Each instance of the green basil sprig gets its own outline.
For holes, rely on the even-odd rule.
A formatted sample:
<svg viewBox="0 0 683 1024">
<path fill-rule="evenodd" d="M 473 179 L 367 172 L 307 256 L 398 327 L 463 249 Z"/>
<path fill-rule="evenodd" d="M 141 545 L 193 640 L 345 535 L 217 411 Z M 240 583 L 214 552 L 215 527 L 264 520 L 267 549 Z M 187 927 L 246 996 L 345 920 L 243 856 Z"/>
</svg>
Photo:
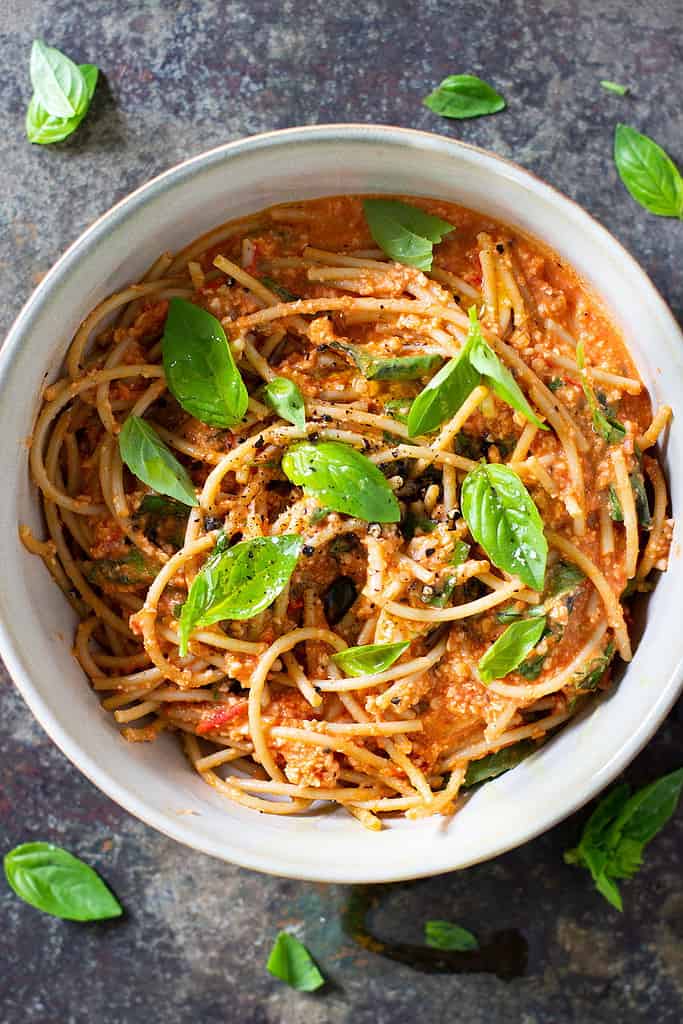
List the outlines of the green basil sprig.
<svg viewBox="0 0 683 1024">
<path fill-rule="evenodd" d="M 307 992 L 315 991 L 324 984 L 324 978 L 305 946 L 294 936 L 287 932 L 282 931 L 277 937 L 267 962 L 267 969 L 271 975 L 279 979 L 298 991 Z"/>
<path fill-rule="evenodd" d="M 317 444 L 302 442 L 290 448 L 282 458 L 282 469 L 291 482 L 303 488 L 305 492 L 317 498 L 320 504 L 333 510 L 371 522 L 397 522 L 401 519 L 399 505 L 384 475 L 369 459 L 348 445 L 332 441 L 325 441 Z"/>
<path fill-rule="evenodd" d="M 31 143 L 45 145 L 63 141 L 75 131 L 87 114 L 97 83 L 99 71 L 95 65 L 89 64 L 85 64 L 77 66 L 85 81 L 87 101 L 81 112 L 73 117 L 58 117 L 51 114 L 43 107 L 35 94 L 31 98 L 27 111 L 25 125 L 28 139 Z"/>
<path fill-rule="evenodd" d="M 408 428 L 411 436 L 417 436 L 437 429 L 444 421 L 453 416 L 482 379 L 504 402 L 521 413 L 529 420 L 541 429 L 549 429 L 536 416 L 510 371 L 503 365 L 493 350 L 483 338 L 475 307 L 469 309 L 469 328 L 467 337 L 460 353 L 443 366 L 414 400 L 408 418 Z"/>
<path fill-rule="evenodd" d="M 621 180 L 632 197 L 647 210 L 659 216 L 683 218 L 683 179 L 677 167 L 665 151 L 649 137 L 620 122 L 616 128 L 614 142 L 614 159 Z"/>
<path fill-rule="evenodd" d="M 469 763 L 463 784 L 464 787 L 468 788 L 493 779 L 515 767 L 538 749 L 538 745 L 530 740 L 522 740 L 517 743 Z"/>
<path fill-rule="evenodd" d="M 424 105 L 441 116 L 457 119 L 473 118 L 498 112 L 504 109 L 506 105 L 505 99 L 489 84 L 475 75 L 461 74 L 447 76 L 435 90 L 423 100 Z"/>
<path fill-rule="evenodd" d="M 36 101 L 51 115 L 60 118 L 72 118 L 81 114 L 88 104 L 86 84 L 82 72 L 77 65 L 57 49 L 49 46 L 38 39 L 33 42 L 30 59 L 30 75 Z"/>
<path fill-rule="evenodd" d="M 388 400 L 384 405 L 383 412 L 402 424 L 407 424 L 409 411 L 412 403 L 410 398 L 405 397 Z"/>
<path fill-rule="evenodd" d="M 227 428 L 239 422 L 245 414 L 248 404 L 248 393 L 233 357 L 225 332 L 217 318 L 199 306 L 175 296 L 170 301 L 162 342 L 163 365 L 169 389 L 184 410 L 204 423 L 221 428 Z"/>
<path fill-rule="evenodd" d="M 264 399 L 267 405 L 281 417 L 302 430 L 305 425 L 305 408 L 303 395 L 295 382 L 289 378 L 277 377 L 267 383 L 263 390 Z"/>
<path fill-rule="evenodd" d="M 193 581 L 179 618 L 180 656 L 187 654 L 189 637 L 195 629 L 208 626 L 222 620 L 247 620 L 265 610 L 282 591 L 288 582 L 296 565 L 303 543 L 302 538 L 294 535 L 255 538 L 228 547 L 228 540 L 223 534 L 218 540 L 213 551 Z"/>
<path fill-rule="evenodd" d="M 331 660 L 345 672 L 347 676 L 355 677 L 367 674 L 375 674 L 387 670 L 410 647 L 410 641 L 402 642 L 364 645 L 345 649 L 332 655 Z"/>
<path fill-rule="evenodd" d="M 600 83 L 601 87 L 607 91 L 623 97 L 628 94 L 631 88 L 629 87 L 610 80 L 601 80 Z"/>
<path fill-rule="evenodd" d="M 601 801 L 585 825 L 578 846 L 564 854 L 565 862 L 588 869 L 599 892 L 619 911 L 623 909 L 621 895 L 615 880 L 631 878 L 641 866 L 645 847 L 664 826 L 674 813 L 683 787 L 683 767 L 661 778 L 632 794 L 628 784 L 619 785 Z"/>
<path fill-rule="evenodd" d="M 471 471 L 464 480 L 461 494 L 462 512 L 472 535 L 483 548 L 490 560 L 503 571 L 516 575 L 528 586 L 539 591 L 543 589 L 548 547 L 543 531 L 543 523 L 536 507 L 524 484 L 516 473 L 505 465 L 484 464 Z"/>
<path fill-rule="evenodd" d="M 62 919 L 81 921 L 103 920 L 120 916 L 123 912 L 119 903 L 100 877 L 84 862 L 61 848 L 46 842 L 34 842 L 19 845 L 4 856 L 4 871 L 9 884 L 18 897 L 39 910 Z"/>
<path fill-rule="evenodd" d="M 591 414 L 594 431 L 609 444 L 617 444 L 622 442 L 626 432 L 624 427 L 612 414 L 607 406 L 602 407 L 588 379 L 585 367 L 584 343 L 582 341 L 577 344 L 576 351 L 576 359 L 582 386 Z"/>
<path fill-rule="evenodd" d="M 582 670 L 578 679 L 574 679 L 574 684 L 579 690 L 586 691 L 592 691 L 597 688 L 605 673 L 612 661 L 616 650 L 614 644 L 611 640 L 600 655 L 590 661 Z"/>
<path fill-rule="evenodd" d="M 366 351 L 360 346 L 339 342 L 332 342 L 329 347 L 348 354 L 366 379 L 375 380 L 409 381 L 419 379 L 442 364 L 443 358 L 439 353 L 397 357 L 382 357 Z"/>
<path fill-rule="evenodd" d="M 471 952 L 479 949 L 479 942 L 474 934 L 461 926 L 447 921 L 439 920 L 430 920 L 425 923 L 425 940 L 427 945 L 433 948 L 458 952 Z"/>
<path fill-rule="evenodd" d="M 519 666 L 540 640 L 546 625 L 546 616 L 541 616 L 515 622 L 509 625 L 482 657 L 478 664 L 479 676 L 484 683 L 503 678 Z"/>
<path fill-rule="evenodd" d="M 142 418 L 131 415 L 126 420 L 119 435 L 119 449 L 122 460 L 135 476 L 158 493 L 169 496 L 189 506 L 196 506 L 198 503 L 194 486 L 186 470 L 177 460 L 152 427 Z"/>
<path fill-rule="evenodd" d="M 441 241 L 445 235 L 455 230 L 455 226 L 414 206 L 397 200 L 381 199 L 363 200 L 363 208 L 371 235 L 380 248 L 393 260 L 423 270 L 431 270 L 433 255 L 433 245 Z"/>
</svg>

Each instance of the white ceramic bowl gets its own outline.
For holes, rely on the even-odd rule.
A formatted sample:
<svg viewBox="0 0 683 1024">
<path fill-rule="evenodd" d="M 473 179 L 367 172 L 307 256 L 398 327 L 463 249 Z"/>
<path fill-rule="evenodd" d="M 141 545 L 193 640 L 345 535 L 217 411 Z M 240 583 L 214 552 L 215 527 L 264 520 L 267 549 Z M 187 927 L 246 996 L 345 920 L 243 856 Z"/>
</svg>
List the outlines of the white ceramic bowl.
<svg viewBox="0 0 683 1024">
<path fill-rule="evenodd" d="M 257 870 L 306 879 L 339 882 L 380 882 L 437 874 L 489 858 L 536 836 L 591 798 L 623 769 L 655 731 L 678 694 L 682 675 L 683 639 L 672 618 L 683 605 L 683 570 L 679 545 L 674 541 L 670 570 L 661 578 L 647 606 L 645 632 L 616 691 L 511 773 L 481 788 L 452 820 L 396 821 L 380 833 L 370 833 L 342 812 L 287 818 L 259 815 L 219 797 L 190 770 L 173 736 L 149 744 L 125 744 L 110 716 L 102 712 L 71 652 L 75 617 L 39 560 L 25 552 L 17 537 L 18 521 L 40 528 L 36 497 L 28 478 L 25 439 L 30 433 L 43 383 L 56 375 L 70 338 L 82 318 L 100 299 L 138 277 L 160 252 L 177 248 L 218 223 L 284 201 L 343 193 L 401 193 L 438 197 L 480 210 L 540 237 L 568 260 L 590 281 L 622 326 L 628 343 L 654 399 L 679 409 L 683 382 L 683 338 L 669 311 L 643 271 L 613 237 L 579 207 L 524 170 L 492 154 L 434 135 L 387 127 L 344 125 L 293 129 L 250 138 L 214 149 L 170 170 L 120 202 L 80 237 L 44 279 L 17 319 L 0 358 L 0 479 L 3 483 L 0 523 L 0 652 L 30 708 L 58 746 L 90 780 L 130 812 L 188 846 Z M 683 466 L 683 422 L 674 418 L 667 444 L 668 464 Z M 671 480 L 672 507 L 681 509 L 683 476 L 674 473 Z"/>
</svg>

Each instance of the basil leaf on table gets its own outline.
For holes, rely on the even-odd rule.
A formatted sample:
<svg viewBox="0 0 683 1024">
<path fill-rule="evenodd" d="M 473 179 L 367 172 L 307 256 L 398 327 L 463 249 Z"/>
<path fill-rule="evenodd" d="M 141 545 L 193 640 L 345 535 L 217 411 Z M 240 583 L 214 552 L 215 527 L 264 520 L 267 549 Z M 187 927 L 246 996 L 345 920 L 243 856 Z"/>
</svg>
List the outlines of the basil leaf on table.
<svg viewBox="0 0 683 1024">
<path fill-rule="evenodd" d="M 96 66 L 90 64 L 78 65 L 86 83 L 87 102 L 81 113 L 72 117 L 65 118 L 52 115 L 42 106 L 35 94 L 31 98 L 27 111 L 25 124 L 27 136 L 31 143 L 45 145 L 63 141 L 75 131 L 87 114 L 96 86 L 99 72 Z"/>
<path fill-rule="evenodd" d="M 332 655 L 331 660 L 349 676 L 355 677 L 367 674 L 376 674 L 386 670 L 411 646 L 409 641 L 404 642 L 364 645 L 345 649 Z"/>
<path fill-rule="evenodd" d="M 431 270 L 433 255 L 433 245 L 441 241 L 445 235 L 455 230 L 455 226 L 414 206 L 397 200 L 381 199 L 363 199 L 363 208 L 371 235 L 380 248 L 393 260 L 423 270 Z"/>
<path fill-rule="evenodd" d="M 607 91 L 623 97 L 628 94 L 630 90 L 629 86 L 622 85 L 610 80 L 601 80 L 600 83 L 601 87 Z"/>
<path fill-rule="evenodd" d="M 162 342 L 163 365 L 169 389 L 184 410 L 206 424 L 222 428 L 233 426 L 242 419 L 248 407 L 248 393 L 233 357 L 226 335 L 220 322 L 211 314 L 199 306 L 174 296 L 170 301 Z"/>
<path fill-rule="evenodd" d="M 324 984 L 324 978 L 306 948 L 295 936 L 283 931 L 277 937 L 267 963 L 267 969 L 271 975 L 279 979 L 298 991 L 307 992 L 315 991 Z"/>
<path fill-rule="evenodd" d="M 536 507 L 524 484 L 516 473 L 505 465 L 487 464 L 470 471 L 463 482 L 461 496 L 462 512 L 472 535 L 482 547 L 493 564 L 504 571 L 517 576 L 528 586 L 539 591 L 543 589 L 548 547 L 543 531 L 543 523 Z"/>
<path fill-rule="evenodd" d="M 17 846 L 4 856 L 4 870 L 9 885 L 21 899 L 45 913 L 64 919 L 79 921 L 102 920 L 120 916 L 123 911 L 117 900 L 96 872 L 81 860 L 61 848 L 47 842 L 33 842 Z"/>
<path fill-rule="evenodd" d="M 194 486 L 186 470 L 178 461 L 153 428 L 142 418 L 130 415 L 126 420 L 119 435 L 119 448 L 122 461 L 136 477 L 155 491 L 173 498 L 186 505 L 197 506 L 198 502 Z"/>
<path fill-rule="evenodd" d="M 353 516 L 369 522 L 398 522 L 400 518 L 400 509 L 396 498 L 381 471 L 366 457 L 348 445 L 333 441 L 325 441 L 317 444 L 303 442 L 290 448 L 282 458 L 282 469 L 291 482 L 303 488 L 304 492 L 317 498 L 321 504 L 335 511 Z"/>
<path fill-rule="evenodd" d="M 427 945 L 433 948 L 458 952 L 467 952 L 479 950 L 479 943 L 476 937 L 471 932 L 459 925 L 444 920 L 430 920 L 425 923 L 425 940 Z"/>
<path fill-rule="evenodd" d="M 41 40 L 35 39 L 32 46 L 30 60 L 30 76 L 35 98 L 48 114 L 60 118 L 73 118 L 83 113 L 88 104 L 87 87 L 82 70 L 72 61 L 57 49 L 46 44 Z"/>
<path fill-rule="evenodd" d="M 267 383 L 263 390 L 264 399 L 267 405 L 283 418 L 301 429 L 305 427 L 305 413 L 304 398 L 297 384 L 289 378 L 277 377 Z"/>
<path fill-rule="evenodd" d="M 602 408 L 589 381 L 585 367 L 585 359 L 584 344 L 582 340 L 576 347 L 576 359 L 583 391 L 591 413 L 593 430 L 609 444 L 617 444 L 623 441 L 626 433 L 625 428 L 611 413 L 607 407 Z"/>
<path fill-rule="evenodd" d="M 584 827 L 578 846 L 566 852 L 564 858 L 566 863 L 583 867 L 589 870 L 599 891 L 617 910 L 623 910 L 621 895 L 615 880 L 632 877 L 641 866 L 645 847 L 664 826 L 675 812 L 683 787 L 683 767 L 659 779 L 632 794 L 627 783 L 618 786 L 600 802 Z"/>
<path fill-rule="evenodd" d="M 499 398 L 515 410 L 523 414 L 526 418 L 540 429 L 547 430 L 547 426 L 541 422 L 532 409 L 512 374 L 503 364 L 493 350 L 483 338 L 475 307 L 470 307 L 469 312 L 470 325 L 469 330 L 470 345 L 469 358 L 472 365 L 482 376 L 484 380 Z"/>
<path fill-rule="evenodd" d="M 498 112 L 504 109 L 506 105 L 505 99 L 488 83 L 474 75 L 461 74 L 447 76 L 435 90 L 423 100 L 424 105 L 441 116 L 457 119 L 473 118 Z"/>
<path fill-rule="evenodd" d="M 659 216 L 683 218 L 683 179 L 677 167 L 665 151 L 649 137 L 620 122 L 616 127 L 614 141 L 614 159 L 621 181 L 633 198 L 647 210 Z"/>
<path fill-rule="evenodd" d="M 497 777 L 517 766 L 537 749 L 537 745 L 529 740 L 523 740 L 469 763 L 463 784 L 466 789 Z"/>
<path fill-rule="evenodd" d="M 546 625 L 546 616 L 541 616 L 536 618 L 526 619 L 510 624 L 481 658 L 478 664 L 479 675 L 483 683 L 487 683 L 504 677 L 518 667 L 540 640 Z"/>
<path fill-rule="evenodd" d="M 302 538 L 294 535 L 255 538 L 229 547 L 227 539 L 223 534 L 217 542 L 215 548 L 193 581 L 179 618 L 180 656 L 187 654 L 189 636 L 195 629 L 211 625 L 222 620 L 247 620 L 267 608 L 286 586 L 296 565 L 303 543 Z"/>
<path fill-rule="evenodd" d="M 400 380 L 409 381 L 419 379 L 438 367 L 444 361 L 439 353 L 430 353 L 422 355 L 391 357 L 383 357 L 366 351 L 360 346 L 339 342 L 332 342 L 330 348 L 341 351 L 350 356 L 357 367 L 366 379 L 373 380 Z"/>
<path fill-rule="evenodd" d="M 435 430 L 444 422 L 455 414 L 480 381 L 480 375 L 470 362 L 470 342 L 466 341 L 460 353 L 441 368 L 416 397 L 411 405 L 407 423 L 410 436 L 415 437 Z"/>
</svg>

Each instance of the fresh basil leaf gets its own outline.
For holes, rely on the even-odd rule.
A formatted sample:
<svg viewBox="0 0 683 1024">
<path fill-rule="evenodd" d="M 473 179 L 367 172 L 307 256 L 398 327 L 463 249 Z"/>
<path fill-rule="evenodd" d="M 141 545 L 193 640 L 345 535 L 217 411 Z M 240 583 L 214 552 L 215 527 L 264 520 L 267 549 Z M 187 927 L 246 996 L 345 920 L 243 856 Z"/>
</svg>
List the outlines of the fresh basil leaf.
<svg viewBox="0 0 683 1024">
<path fill-rule="evenodd" d="M 623 512 L 620 501 L 615 490 L 614 486 L 610 484 L 608 490 L 608 505 L 610 518 L 616 522 L 623 522 Z"/>
<path fill-rule="evenodd" d="M 199 306 L 178 297 L 173 297 L 170 301 L 162 342 L 163 365 L 169 389 L 183 409 L 203 423 L 223 428 L 233 426 L 242 419 L 248 407 L 248 393 L 234 359 L 226 336 L 220 322 L 211 314 Z"/>
<path fill-rule="evenodd" d="M 25 124 L 28 139 L 31 143 L 44 145 L 63 141 L 75 131 L 87 114 L 96 86 L 99 72 L 97 67 L 89 64 L 79 66 L 85 80 L 87 93 L 87 102 L 82 112 L 78 115 L 67 118 L 55 117 L 47 112 L 35 95 L 31 98 L 27 111 Z"/>
<path fill-rule="evenodd" d="M 397 200 L 382 199 L 376 198 L 363 200 L 363 208 L 371 235 L 380 248 L 393 260 L 423 270 L 431 270 L 433 255 L 433 245 L 441 241 L 445 235 L 456 229 L 453 225 L 439 218 L 426 213 L 417 207 Z"/>
<path fill-rule="evenodd" d="M 399 505 L 386 479 L 379 469 L 362 454 L 349 446 L 339 442 L 325 441 L 317 444 L 303 442 L 290 448 L 282 458 L 282 469 L 289 480 L 304 489 L 305 493 L 315 496 L 320 503 L 336 511 L 371 522 L 397 522 L 401 519 Z"/>
<path fill-rule="evenodd" d="M 264 399 L 267 405 L 281 417 L 301 429 L 305 428 L 305 413 L 304 398 L 297 384 L 289 378 L 277 377 L 267 383 L 263 390 Z"/>
<path fill-rule="evenodd" d="M 355 677 L 367 674 L 376 674 L 387 670 L 410 647 L 410 641 L 393 643 L 364 645 L 345 649 L 332 655 L 331 660 L 349 676 Z"/>
<path fill-rule="evenodd" d="M 350 356 L 357 367 L 366 379 L 373 380 L 398 380 L 409 381 L 419 379 L 442 364 L 443 360 L 442 356 L 437 353 L 410 356 L 394 357 L 382 357 L 366 351 L 360 346 L 339 342 L 331 342 L 330 348 L 341 351 Z"/>
<path fill-rule="evenodd" d="M 474 538 L 483 548 L 490 560 L 503 571 L 516 575 L 528 586 L 539 591 L 543 589 L 548 546 L 543 531 L 543 523 L 535 505 L 519 476 L 506 465 L 487 464 L 469 472 L 462 485 L 461 499 L 463 515 Z"/>
<path fill-rule="evenodd" d="M 187 520 L 188 514 L 187 506 L 173 499 L 157 494 L 147 494 L 143 498 L 134 516 L 147 516 L 152 518 L 156 521 L 169 517 L 178 519 Z"/>
<path fill-rule="evenodd" d="M 536 655 L 536 656 L 526 659 L 518 666 L 517 671 L 521 676 L 531 682 L 535 681 L 541 674 L 546 659 L 546 655 Z"/>
<path fill-rule="evenodd" d="M 676 809 L 683 787 L 683 767 L 659 779 L 639 790 L 622 806 L 607 836 L 608 845 L 614 849 L 625 840 L 635 841 L 643 846 L 651 841 L 670 819 Z"/>
<path fill-rule="evenodd" d="M 299 297 L 295 295 L 274 279 L 267 276 L 262 276 L 260 279 L 263 285 L 276 294 L 285 302 L 292 302 L 297 301 Z"/>
<path fill-rule="evenodd" d="M 471 932 L 459 925 L 444 920 L 430 920 L 425 923 L 425 940 L 427 945 L 433 948 L 458 952 L 467 952 L 479 950 L 479 943 L 476 937 Z"/>
<path fill-rule="evenodd" d="M 626 434 L 624 426 L 613 417 L 608 407 L 602 408 L 590 384 L 585 368 L 585 361 L 584 344 L 582 340 L 576 347 L 576 359 L 582 386 L 592 417 L 593 430 L 609 444 L 617 444 L 622 442 Z"/>
<path fill-rule="evenodd" d="M 181 657 L 187 653 L 189 636 L 195 629 L 208 626 L 222 620 L 247 620 L 265 610 L 282 591 L 288 582 L 296 565 L 303 543 L 302 538 L 293 534 L 270 537 L 259 537 L 227 547 L 228 539 L 221 535 L 211 555 L 193 581 L 182 609 L 179 622 Z"/>
<path fill-rule="evenodd" d="M 610 80 L 601 80 L 600 83 L 601 87 L 607 91 L 622 96 L 624 96 L 628 94 L 630 90 L 630 86 L 625 86 Z"/>
<path fill-rule="evenodd" d="M 523 620 L 509 625 L 482 657 L 477 665 L 481 682 L 487 683 L 504 677 L 518 667 L 539 641 L 545 629 L 546 616 L 540 618 Z"/>
<path fill-rule="evenodd" d="M 294 935 L 283 931 L 277 937 L 267 963 L 267 970 L 272 975 L 298 991 L 307 992 L 315 991 L 324 984 L 324 978 L 304 945 Z"/>
<path fill-rule="evenodd" d="M 447 605 L 457 585 L 457 577 L 454 576 L 446 578 L 444 582 L 437 588 L 431 588 L 433 592 L 426 601 L 427 604 L 434 607 L 443 608 Z"/>
<path fill-rule="evenodd" d="M 565 386 L 565 381 L 560 377 L 554 377 L 549 381 L 547 386 L 552 392 L 556 392 L 564 386 Z"/>
<path fill-rule="evenodd" d="M 470 545 L 459 539 L 454 545 L 453 551 L 449 560 L 449 564 L 457 567 L 466 561 L 470 552 Z"/>
<path fill-rule="evenodd" d="M 633 492 L 639 525 L 645 530 L 650 530 L 652 526 L 652 519 L 646 490 L 643 475 L 639 468 L 629 475 L 631 486 Z"/>
<path fill-rule="evenodd" d="M 132 473 L 151 488 L 161 494 L 167 495 L 189 506 L 198 506 L 195 488 L 187 472 L 170 451 L 153 428 L 142 418 L 130 415 L 126 420 L 119 435 L 119 449 L 122 460 Z"/>
<path fill-rule="evenodd" d="M 665 151 L 649 137 L 624 124 L 617 124 L 614 141 L 614 159 L 621 180 L 633 198 L 648 211 L 660 216 L 683 218 L 683 180 L 678 169 Z"/>
<path fill-rule="evenodd" d="M 401 523 L 400 530 L 404 540 L 408 541 L 412 540 L 418 530 L 427 534 L 431 533 L 437 528 L 438 524 L 435 520 L 415 516 L 409 509 L 405 517 Z"/>
<path fill-rule="evenodd" d="M 470 343 L 468 339 L 457 357 L 450 360 L 440 369 L 413 401 L 410 410 L 407 423 L 410 436 L 415 437 L 435 430 L 445 421 L 454 415 L 480 381 L 480 374 L 470 363 Z"/>
<path fill-rule="evenodd" d="M 545 591 L 546 598 L 553 598 L 558 597 L 575 589 L 584 581 L 585 575 L 578 567 L 571 563 L 560 560 L 552 565 L 548 572 Z"/>
<path fill-rule="evenodd" d="M 83 573 L 90 582 L 100 586 L 104 583 L 111 583 L 128 586 L 150 585 L 160 570 L 160 564 L 145 557 L 141 551 L 136 548 L 132 548 L 122 559 L 98 559 L 82 562 Z"/>
<path fill-rule="evenodd" d="M 398 422 L 403 424 L 407 424 L 409 411 L 412 403 L 410 398 L 399 398 L 392 399 L 385 403 L 383 410 L 385 414 L 389 415 Z"/>
<path fill-rule="evenodd" d="M 537 745 L 529 740 L 522 740 L 517 743 L 469 763 L 467 769 L 463 786 L 468 788 L 494 778 L 514 768 L 537 749 Z"/>
<path fill-rule="evenodd" d="M 512 374 L 502 363 L 496 354 L 483 338 L 475 306 L 468 310 L 470 323 L 469 332 L 470 346 L 469 355 L 470 363 L 483 377 L 485 381 L 499 398 L 514 409 L 523 414 L 526 418 L 540 429 L 547 430 L 548 428 L 536 415 L 515 380 Z"/>
<path fill-rule="evenodd" d="M 506 105 L 504 98 L 491 86 L 477 76 L 465 74 L 447 76 L 435 90 L 423 100 L 424 105 L 441 116 L 457 119 L 472 118 L 496 113 L 504 109 Z"/>
<path fill-rule="evenodd" d="M 96 872 L 81 860 L 61 848 L 47 842 L 33 842 L 19 845 L 4 856 L 4 869 L 6 878 L 13 891 L 23 900 L 39 910 L 62 919 L 81 921 L 102 920 L 120 916 L 123 911 L 117 900 Z"/>
<path fill-rule="evenodd" d="M 88 104 L 88 90 L 83 73 L 77 65 L 57 49 L 48 45 L 38 39 L 33 42 L 30 59 L 30 76 L 36 100 L 50 116 L 61 118 L 73 118 L 83 113 Z"/>
</svg>

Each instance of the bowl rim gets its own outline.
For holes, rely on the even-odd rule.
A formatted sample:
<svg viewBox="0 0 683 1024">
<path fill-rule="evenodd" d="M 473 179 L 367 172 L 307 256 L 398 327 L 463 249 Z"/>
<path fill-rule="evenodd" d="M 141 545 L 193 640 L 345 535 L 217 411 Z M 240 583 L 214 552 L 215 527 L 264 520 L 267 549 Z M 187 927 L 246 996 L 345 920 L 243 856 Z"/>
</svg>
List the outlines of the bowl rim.
<svg viewBox="0 0 683 1024">
<path fill-rule="evenodd" d="M 439 134 L 395 126 L 358 123 L 331 123 L 270 131 L 224 143 L 189 158 L 156 175 L 110 207 L 68 246 L 21 308 L 0 351 L 0 398 L 4 392 L 12 367 L 33 322 L 72 267 L 113 228 L 166 190 L 216 163 L 260 148 L 312 141 L 332 143 L 347 142 L 410 146 L 455 155 L 463 152 L 497 169 L 501 166 L 519 182 L 554 205 L 567 208 L 580 228 L 599 234 L 637 274 L 644 288 L 674 332 L 683 337 L 671 310 L 647 273 L 617 238 L 577 202 L 520 165 L 489 150 Z M 156 808 L 118 781 L 115 775 L 81 750 L 78 741 L 62 728 L 33 684 L 30 671 L 25 668 L 20 650 L 4 620 L 0 617 L 0 654 L 14 683 L 36 719 L 61 752 L 103 793 L 132 815 L 163 834 L 195 850 L 239 866 L 282 877 L 332 883 L 377 883 L 420 878 L 463 868 L 493 858 L 535 838 L 581 808 L 616 777 L 649 741 L 677 698 L 683 684 L 683 653 L 642 723 L 612 755 L 601 772 L 586 782 L 559 808 L 542 808 L 533 827 L 511 838 L 503 838 L 492 847 L 454 867 L 442 863 L 366 878 L 362 866 L 345 872 L 327 868 L 299 870 L 289 863 L 279 866 L 268 853 L 256 854 L 220 840 L 198 837 L 183 819 Z"/>
</svg>

